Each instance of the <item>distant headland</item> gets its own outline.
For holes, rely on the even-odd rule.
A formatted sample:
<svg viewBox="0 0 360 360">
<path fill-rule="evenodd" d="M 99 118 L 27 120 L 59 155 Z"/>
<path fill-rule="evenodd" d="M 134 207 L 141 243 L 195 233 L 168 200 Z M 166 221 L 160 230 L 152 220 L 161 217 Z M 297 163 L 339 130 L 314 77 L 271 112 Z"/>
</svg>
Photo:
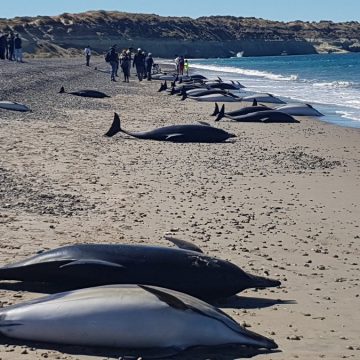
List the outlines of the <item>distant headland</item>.
<svg viewBox="0 0 360 360">
<path fill-rule="evenodd" d="M 90 44 L 93 49 L 99 53 L 106 51 L 111 45 L 116 44 L 121 48 L 139 47 L 150 50 L 157 56 L 171 58 L 176 54 L 183 54 L 188 57 L 215 57 L 252 56 L 296 55 L 324 53 L 360 52 L 360 22 L 335 23 L 331 21 L 309 22 L 298 21 L 288 22 L 280 22 L 254 18 L 223 16 L 202 17 L 195 19 L 187 17 L 166 17 L 150 14 L 135 14 L 112 11 L 89 11 L 84 13 L 74 14 L 65 13 L 58 16 L 18 17 L 11 19 L 0 19 L 0 32 L 18 32 L 23 40 L 23 50 L 32 56 L 45 57 L 71 56 L 79 54 L 85 46 Z"/>
</svg>

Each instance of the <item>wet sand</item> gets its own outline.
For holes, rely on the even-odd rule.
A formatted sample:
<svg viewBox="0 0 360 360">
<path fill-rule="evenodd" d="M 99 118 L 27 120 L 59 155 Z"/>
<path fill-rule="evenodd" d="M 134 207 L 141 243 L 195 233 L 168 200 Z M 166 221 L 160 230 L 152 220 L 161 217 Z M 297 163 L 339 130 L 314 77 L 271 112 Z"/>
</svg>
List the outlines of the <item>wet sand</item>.
<svg viewBox="0 0 360 360">
<path fill-rule="evenodd" d="M 359 262 L 360 176 L 360 131 L 328 124 L 317 119 L 301 118 L 300 124 L 246 124 L 227 121 L 215 123 L 209 115 L 213 110 L 213 104 L 188 101 L 157 92 L 160 82 L 138 82 L 133 76 L 130 83 L 110 83 L 110 74 L 93 70 L 96 63 L 102 69 L 107 69 L 103 59 L 94 59 L 92 67 L 85 67 L 82 60 L 32 60 L 25 64 L 0 62 L 0 99 L 24 103 L 32 108 L 33 113 L 22 113 L 0 110 L 0 265 L 19 261 L 39 251 L 76 243 L 139 243 L 172 246 L 162 237 L 166 233 L 172 233 L 201 247 L 208 254 L 230 260 L 248 272 L 280 279 L 283 286 L 274 289 L 245 291 L 221 305 L 224 311 L 255 332 L 271 337 L 278 343 L 280 352 L 259 354 L 256 359 L 289 360 L 360 358 L 359 326 L 360 320 Z M 109 139 L 102 136 L 111 124 L 115 110 L 120 114 L 123 128 L 134 131 L 146 130 L 165 125 L 204 121 L 236 134 L 238 138 L 222 144 L 179 144 L 137 140 L 121 134 Z M 122 352 L 76 347 L 18 342 L 0 336 L 0 359 L 91 359 L 118 358 Z M 0 281 L 0 303 L 5 306 L 40 296 L 42 288 Z M 233 359 L 242 357 L 242 351 L 225 350 L 220 352 L 199 352 L 179 355 L 176 359 Z M 103 91 L 113 97 L 105 99 L 88 99 L 57 93 L 63 84 L 68 91 L 89 88 Z M 237 108 L 233 103 L 228 109 Z"/>
</svg>

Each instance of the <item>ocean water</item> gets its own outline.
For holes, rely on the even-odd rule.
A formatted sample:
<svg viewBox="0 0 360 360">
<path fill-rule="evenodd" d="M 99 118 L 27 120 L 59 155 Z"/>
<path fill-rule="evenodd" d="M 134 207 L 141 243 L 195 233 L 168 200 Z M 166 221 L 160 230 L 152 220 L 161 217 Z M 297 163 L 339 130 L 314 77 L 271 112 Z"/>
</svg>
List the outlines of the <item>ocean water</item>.
<svg viewBox="0 0 360 360">
<path fill-rule="evenodd" d="M 210 78 L 221 77 L 225 79 L 237 79 L 246 87 L 245 91 L 271 93 L 284 99 L 288 102 L 303 102 L 310 103 L 326 116 L 320 118 L 320 120 L 337 124 L 343 126 L 360 128 L 360 53 L 355 54 L 335 54 L 267 57 L 244 57 L 225 59 L 190 59 L 190 68 L 195 69 L 201 69 L 201 73 Z"/>
</svg>

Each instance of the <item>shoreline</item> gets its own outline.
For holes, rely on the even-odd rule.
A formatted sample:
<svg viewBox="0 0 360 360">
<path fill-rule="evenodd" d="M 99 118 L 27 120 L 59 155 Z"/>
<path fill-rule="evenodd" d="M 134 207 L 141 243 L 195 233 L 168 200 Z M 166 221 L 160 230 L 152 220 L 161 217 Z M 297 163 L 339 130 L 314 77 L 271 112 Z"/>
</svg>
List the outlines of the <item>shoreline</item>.
<svg viewBox="0 0 360 360">
<path fill-rule="evenodd" d="M 328 74 L 324 77 L 309 76 L 310 65 L 315 61 L 315 57 L 302 56 L 303 60 L 291 57 L 287 60 L 271 57 L 244 59 L 199 59 L 190 61 L 190 65 L 193 70 L 203 73 L 208 77 L 221 77 L 225 79 L 237 79 L 247 87 L 243 90 L 250 92 L 269 92 L 289 103 L 309 103 L 326 115 L 320 120 L 347 127 L 360 128 L 360 114 L 357 99 L 357 92 L 356 88 L 357 78 L 349 79 L 348 75 L 341 77 L 336 76 L 329 77 L 328 69 L 323 70 Z M 327 61 L 342 64 L 346 69 L 347 63 L 352 63 L 359 59 L 359 55 L 352 55 L 339 58 L 337 55 L 327 55 L 323 60 L 319 60 L 321 65 L 326 66 Z M 283 69 L 279 68 L 275 70 L 274 66 L 281 66 L 288 60 L 290 65 Z M 335 66 L 337 72 L 340 65 Z"/>
<path fill-rule="evenodd" d="M 110 75 L 85 66 L 83 59 L 33 60 L 21 67 L 11 64 L 0 67 L 3 99 L 21 102 L 32 107 L 33 113 L 20 113 L 0 110 L 0 193 L 2 199 L 0 210 L 0 265 L 21 260 L 39 251 L 75 243 L 131 243 L 169 245 L 163 237 L 166 232 L 194 243 L 211 255 L 230 260 L 248 272 L 281 280 L 282 287 L 262 290 L 249 289 L 219 306 L 239 323 L 248 325 L 251 330 L 273 338 L 279 345 L 280 352 L 257 355 L 256 359 L 289 360 L 356 358 L 360 350 L 357 327 L 360 312 L 358 284 L 360 253 L 359 245 L 360 161 L 359 129 L 339 127 L 311 118 L 301 118 L 299 124 L 243 124 L 225 121 L 215 125 L 210 115 L 214 104 L 186 101 L 157 91 L 160 85 L 157 81 L 139 83 L 132 74 L 129 84 L 110 82 Z M 235 141 L 222 144 L 179 144 L 134 140 L 121 134 L 109 139 L 102 136 L 110 127 L 114 111 L 119 111 L 125 130 L 138 131 L 173 124 L 183 124 L 203 120 L 237 135 Z M 23 343 L 0 337 L 0 358 L 12 360 L 34 360 L 42 357 L 66 359 L 103 359 L 104 355 L 97 349 L 45 344 Z M 41 296 L 41 287 L 32 289 L 12 283 L 0 282 L 0 302 L 5 306 Z M 70 91 L 88 88 L 103 91 L 113 97 L 105 99 L 86 99 L 58 93 L 61 86 Z M 225 352 L 201 354 L 195 358 L 228 360 L 233 358 Z M 190 354 L 179 354 L 175 360 L 195 359 Z M 100 58 L 95 60 L 99 69 L 106 69 L 106 63 Z M 104 357 L 118 358 L 120 353 L 116 351 Z"/>
</svg>

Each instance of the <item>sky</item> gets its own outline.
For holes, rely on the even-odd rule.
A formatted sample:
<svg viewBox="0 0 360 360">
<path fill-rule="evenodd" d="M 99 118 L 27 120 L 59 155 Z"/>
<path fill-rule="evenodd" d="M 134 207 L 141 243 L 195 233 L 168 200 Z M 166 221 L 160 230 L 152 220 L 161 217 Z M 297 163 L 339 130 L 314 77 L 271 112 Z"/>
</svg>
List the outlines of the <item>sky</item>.
<svg viewBox="0 0 360 360">
<path fill-rule="evenodd" d="M 90 10 L 115 10 L 136 13 L 152 13 L 164 16 L 188 16 L 193 18 L 211 15 L 226 15 L 263 18 L 272 20 L 287 21 L 299 20 L 310 21 L 331 20 L 335 22 L 346 21 L 360 21 L 360 0 L 124 0 L 18 0 L 14 1 L 0 0 L 0 18 L 10 18 L 18 16 L 57 15 L 65 12 L 74 13 Z"/>
</svg>

